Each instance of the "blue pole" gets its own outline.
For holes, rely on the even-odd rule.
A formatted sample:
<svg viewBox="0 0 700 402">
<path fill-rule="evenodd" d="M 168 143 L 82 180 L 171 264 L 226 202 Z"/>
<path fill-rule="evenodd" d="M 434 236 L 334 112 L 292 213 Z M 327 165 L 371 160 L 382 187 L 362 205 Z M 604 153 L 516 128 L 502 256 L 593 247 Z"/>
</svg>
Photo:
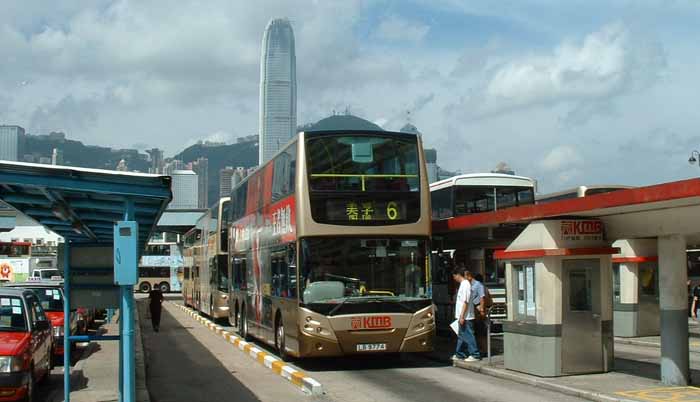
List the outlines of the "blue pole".
<svg viewBox="0 0 700 402">
<path fill-rule="evenodd" d="M 120 338 L 119 343 L 119 402 L 123 402 L 124 400 L 123 396 L 124 392 L 123 383 L 123 338 L 124 330 L 123 319 L 123 315 L 124 307 L 122 302 L 123 298 L 123 288 L 119 286 L 119 334 Z"/>
<path fill-rule="evenodd" d="M 123 299 L 122 304 L 124 307 L 124 313 L 122 318 L 124 325 L 123 345 L 124 357 L 123 361 L 124 365 L 123 383 L 124 391 L 124 402 L 135 402 L 135 354 L 134 331 L 134 326 L 135 322 L 134 318 L 135 310 L 133 292 L 133 285 L 122 286 L 122 295 Z"/>
<path fill-rule="evenodd" d="M 64 350 L 64 402 L 70 402 L 70 344 L 70 306 L 70 244 L 67 240 L 64 244 L 64 326 L 63 346 Z"/>
<path fill-rule="evenodd" d="M 134 316 L 135 311 L 134 306 L 133 285 L 120 286 L 121 304 L 120 324 L 122 325 L 122 339 L 120 343 L 122 351 L 121 372 L 122 370 L 122 402 L 136 402 L 135 387 L 135 356 L 134 327 L 135 323 Z M 125 208 L 124 221 L 130 221 L 135 220 L 135 210 L 133 200 L 128 199 L 125 204 Z M 133 264 L 133 268 L 128 267 L 127 269 L 131 269 L 138 270 L 138 262 L 136 258 L 135 260 L 129 262 Z"/>
</svg>

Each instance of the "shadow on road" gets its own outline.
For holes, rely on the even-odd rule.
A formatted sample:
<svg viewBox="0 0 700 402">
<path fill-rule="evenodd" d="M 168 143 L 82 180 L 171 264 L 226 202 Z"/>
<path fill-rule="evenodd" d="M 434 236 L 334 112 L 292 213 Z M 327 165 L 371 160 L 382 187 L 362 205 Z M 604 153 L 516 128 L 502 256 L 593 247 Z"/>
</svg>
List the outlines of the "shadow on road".
<svg viewBox="0 0 700 402">
<path fill-rule="evenodd" d="M 164 401 L 171 402 L 196 402 L 234 400 L 238 402 L 258 401 L 255 395 L 235 378 L 219 361 L 214 355 L 182 326 L 167 310 L 163 309 L 159 333 L 152 331 L 150 319 L 146 319 L 145 311 L 149 308 L 144 300 L 138 303 L 145 354 L 147 385 L 152 402 Z"/>
</svg>

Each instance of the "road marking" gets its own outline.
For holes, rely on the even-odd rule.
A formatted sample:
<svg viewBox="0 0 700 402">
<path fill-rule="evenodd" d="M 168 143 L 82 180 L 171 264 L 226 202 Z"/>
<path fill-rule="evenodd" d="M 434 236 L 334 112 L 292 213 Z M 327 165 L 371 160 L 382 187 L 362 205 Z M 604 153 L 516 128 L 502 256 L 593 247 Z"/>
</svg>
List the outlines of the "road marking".
<svg viewBox="0 0 700 402">
<path fill-rule="evenodd" d="M 226 330 L 222 327 L 201 316 L 195 311 L 177 303 L 170 302 L 210 329 L 211 331 L 220 336 L 256 361 L 276 374 L 282 377 L 305 392 L 314 395 L 319 395 L 323 394 L 322 384 L 307 375 L 303 372 L 287 364 L 275 356 L 258 348 L 253 344 L 243 340 L 237 335 Z"/>
<path fill-rule="evenodd" d="M 632 391 L 625 391 L 615 393 L 618 395 L 629 397 L 639 401 L 658 402 L 688 402 L 700 400 L 700 388 L 696 387 L 664 387 L 662 388 L 656 388 Z"/>
</svg>

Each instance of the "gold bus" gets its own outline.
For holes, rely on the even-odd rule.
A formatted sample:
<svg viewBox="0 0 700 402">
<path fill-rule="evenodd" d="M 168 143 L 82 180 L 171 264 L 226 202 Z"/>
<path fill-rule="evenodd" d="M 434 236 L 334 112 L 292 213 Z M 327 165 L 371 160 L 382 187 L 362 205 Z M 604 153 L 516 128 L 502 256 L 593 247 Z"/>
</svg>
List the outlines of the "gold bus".
<svg viewBox="0 0 700 402">
<path fill-rule="evenodd" d="M 199 261 L 197 258 L 198 253 L 202 251 L 201 240 L 202 231 L 200 226 L 201 220 L 183 236 L 183 274 L 182 295 L 185 306 L 194 307 L 195 303 L 195 290 L 194 281 L 198 268 Z"/>
<path fill-rule="evenodd" d="M 189 303 L 192 307 L 216 320 L 229 318 L 229 311 L 228 299 L 229 295 L 228 270 L 228 222 L 230 202 L 229 196 L 218 200 L 198 221 L 195 227 L 186 234 L 186 239 L 191 245 L 185 253 L 191 260 L 192 267 L 184 274 L 184 300 L 188 305 L 188 296 L 191 301 Z"/>
<path fill-rule="evenodd" d="M 401 352 L 426 352 L 432 350 L 435 325 L 430 281 L 429 240 L 431 232 L 430 199 L 421 140 L 419 135 L 379 131 L 315 131 L 300 133 L 271 160 L 259 168 L 231 191 L 230 246 L 230 320 L 244 338 L 254 337 L 275 347 L 282 358 Z"/>
</svg>

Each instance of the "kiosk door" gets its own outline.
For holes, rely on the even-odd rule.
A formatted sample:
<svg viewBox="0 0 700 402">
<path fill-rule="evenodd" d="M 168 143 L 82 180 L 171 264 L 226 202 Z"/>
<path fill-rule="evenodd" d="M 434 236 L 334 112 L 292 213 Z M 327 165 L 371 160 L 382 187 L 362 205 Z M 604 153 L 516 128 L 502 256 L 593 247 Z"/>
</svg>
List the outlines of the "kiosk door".
<svg viewBox="0 0 700 402">
<path fill-rule="evenodd" d="M 601 329 L 600 280 L 600 261 L 596 259 L 588 259 L 584 260 L 563 260 L 563 281 L 562 352 L 562 373 L 571 374 L 598 372 L 603 371 L 603 354 Z"/>
</svg>

